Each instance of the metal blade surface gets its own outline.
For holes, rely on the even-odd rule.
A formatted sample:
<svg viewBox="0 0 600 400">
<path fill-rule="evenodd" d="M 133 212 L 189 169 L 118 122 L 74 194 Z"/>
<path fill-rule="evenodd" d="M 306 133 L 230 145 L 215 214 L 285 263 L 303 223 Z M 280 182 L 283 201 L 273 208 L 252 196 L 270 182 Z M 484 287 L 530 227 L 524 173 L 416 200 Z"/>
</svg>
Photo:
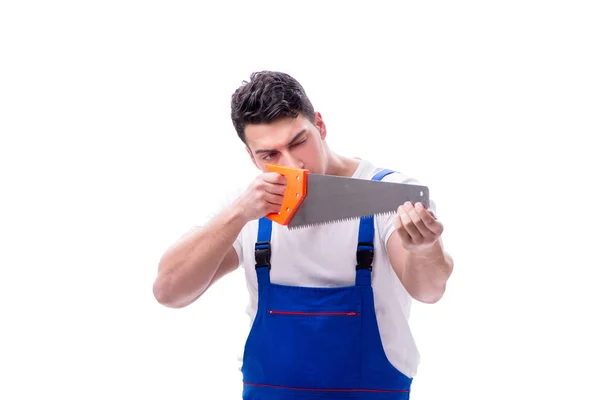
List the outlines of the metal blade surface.
<svg viewBox="0 0 600 400">
<path fill-rule="evenodd" d="M 429 192 L 428 187 L 414 184 L 406 184 L 326 175 L 308 174 L 307 195 L 287 226 L 291 229 L 336 222 L 368 216 L 395 212 L 399 206 L 407 201 L 415 203 L 420 201 L 424 206 L 429 207 Z"/>
</svg>

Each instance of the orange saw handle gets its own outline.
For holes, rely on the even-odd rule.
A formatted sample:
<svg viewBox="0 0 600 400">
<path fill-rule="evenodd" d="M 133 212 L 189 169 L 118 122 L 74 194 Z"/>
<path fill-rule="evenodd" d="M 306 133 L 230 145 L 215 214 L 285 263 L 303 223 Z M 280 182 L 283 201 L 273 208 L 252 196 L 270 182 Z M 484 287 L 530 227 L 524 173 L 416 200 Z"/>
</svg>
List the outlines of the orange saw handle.
<svg viewBox="0 0 600 400">
<path fill-rule="evenodd" d="M 265 167 L 271 172 L 276 172 L 286 177 L 287 181 L 286 187 L 280 212 L 267 214 L 266 217 L 271 220 L 282 225 L 287 225 L 306 196 L 307 190 L 307 178 L 308 170 L 294 168 L 273 164 L 266 164 Z"/>
</svg>

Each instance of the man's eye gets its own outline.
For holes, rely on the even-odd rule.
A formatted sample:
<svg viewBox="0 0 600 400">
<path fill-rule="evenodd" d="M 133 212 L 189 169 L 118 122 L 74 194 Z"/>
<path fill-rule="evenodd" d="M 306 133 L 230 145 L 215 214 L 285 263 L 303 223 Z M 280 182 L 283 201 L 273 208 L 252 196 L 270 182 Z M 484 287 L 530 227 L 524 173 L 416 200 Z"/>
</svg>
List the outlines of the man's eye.
<svg viewBox="0 0 600 400">
<path fill-rule="evenodd" d="M 305 143 L 306 141 L 306 139 L 303 140 L 297 143 L 295 143 L 290 147 L 295 147 Z"/>
<path fill-rule="evenodd" d="M 263 155 L 263 160 L 268 160 L 272 159 L 275 155 L 274 153 L 270 153 L 268 154 L 264 156 Z"/>
</svg>

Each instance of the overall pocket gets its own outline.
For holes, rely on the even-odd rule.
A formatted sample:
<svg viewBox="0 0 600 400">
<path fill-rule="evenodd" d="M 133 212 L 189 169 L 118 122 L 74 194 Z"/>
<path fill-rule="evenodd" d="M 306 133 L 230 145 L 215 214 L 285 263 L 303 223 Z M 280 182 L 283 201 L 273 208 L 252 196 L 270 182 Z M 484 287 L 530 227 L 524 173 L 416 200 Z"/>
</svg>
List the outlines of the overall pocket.
<svg viewBox="0 0 600 400">
<path fill-rule="evenodd" d="M 357 311 L 349 310 L 295 310 L 274 308 L 267 311 L 266 322 L 269 339 L 268 350 L 269 369 L 272 375 L 269 380 L 276 385 L 309 389 L 349 389 L 359 387 L 360 371 L 361 314 Z"/>
</svg>

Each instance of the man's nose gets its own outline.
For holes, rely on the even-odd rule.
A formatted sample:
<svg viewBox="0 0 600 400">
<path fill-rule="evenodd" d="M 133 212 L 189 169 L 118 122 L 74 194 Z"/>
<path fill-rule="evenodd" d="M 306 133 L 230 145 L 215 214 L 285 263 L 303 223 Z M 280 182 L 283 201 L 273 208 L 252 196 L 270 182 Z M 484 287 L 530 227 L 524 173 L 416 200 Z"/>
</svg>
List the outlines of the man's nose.
<svg viewBox="0 0 600 400">
<path fill-rule="evenodd" d="M 288 153 L 284 154 L 283 155 L 283 160 L 285 165 L 290 167 L 292 168 L 296 168 L 301 169 L 299 168 L 304 168 L 304 163 L 300 160 L 299 160 Z"/>
</svg>

